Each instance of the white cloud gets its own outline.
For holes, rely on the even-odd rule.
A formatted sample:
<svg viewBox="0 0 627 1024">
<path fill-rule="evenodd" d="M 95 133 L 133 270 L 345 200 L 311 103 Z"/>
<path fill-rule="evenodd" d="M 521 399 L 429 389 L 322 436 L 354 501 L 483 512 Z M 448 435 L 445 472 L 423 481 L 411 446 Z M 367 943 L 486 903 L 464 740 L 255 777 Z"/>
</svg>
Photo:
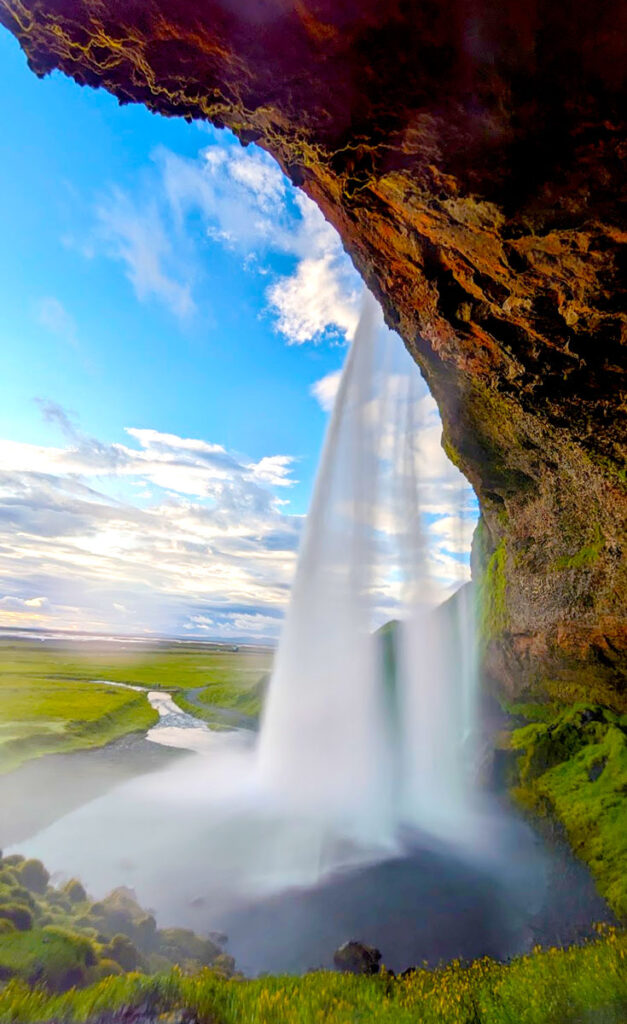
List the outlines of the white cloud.
<svg viewBox="0 0 627 1024">
<path fill-rule="evenodd" d="M 309 341 L 320 341 L 326 332 L 334 330 L 349 339 L 353 337 L 358 320 L 358 291 L 348 291 L 342 274 L 333 254 L 326 253 L 320 257 L 303 259 L 292 276 L 280 279 L 268 288 L 267 295 L 271 306 L 275 312 L 277 327 L 290 344 L 302 344 Z"/>
<path fill-rule="evenodd" d="M 97 211 L 100 233 L 112 258 L 121 261 L 140 301 L 157 298 L 176 315 L 183 318 L 191 314 L 195 308 L 190 285 L 185 280 L 181 257 L 169 236 L 167 228 L 155 198 L 134 201 L 119 189 L 113 189 L 100 203 Z"/>
<path fill-rule="evenodd" d="M 254 146 L 244 149 L 237 143 L 222 141 L 203 148 L 196 158 L 185 158 L 162 147 L 154 153 L 154 170 L 133 193 L 114 189 L 100 201 L 98 211 L 100 240 L 105 242 L 110 256 L 121 261 L 140 301 L 156 298 L 182 318 L 197 308 L 191 286 L 200 273 L 199 246 L 193 253 L 191 223 L 200 220 L 206 236 L 243 255 L 244 268 L 274 277 L 266 290 L 267 304 L 277 330 L 290 343 L 318 342 L 324 338 L 351 339 L 357 322 L 359 302 L 364 286 L 343 249 L 337 232 L 326 222 L 317 207 L 304 194 L 296 193 L 273 159 Z M 278 273 L 270 267 L 268 257 L 287 257 L 293 261 L 292 271 Z"/>
<path fill-rule="evenodd" d="M 323 411 L 328 412 L 332 410 L 339 387 L 342 370 L 331 372 L 324 377 L 314 382 L 310 389 L 310 393 L 318 402 Z"/>
<path fill-rule="evenodd" d="M 39 611 L 47 607 L 49 603 L 47 598 L 43 597 L 36 597 L 25 599 L 15 597 L 10 595 L 0 598 L 0 610 L 4 611 L 30 614 L 34 611 Z"/>
<path fill-rule="evenodd" d="M 202 439 L 182 437 L 149 429 L 129 429 L 127 433 L 138 445 L 111 444 L 84 436 L 76 429 L 62 446 L 36 445 L 0 440 L 0 595 L 4 587 L 6 596 L 0 599 L 0 624 L 32 624 L 139 633 L 148 629 L 176 633 L 195 615 L 212 615 L 220 625 L 217 636 L 238 618 L 232 636 L 242 632 L 248 615 L 257 635 L 266 618 L 273 620 L 273 636 L 288 595 L 302 519 L 288 514 L 274 491 L 291 486 L 291 456 L 268 456 L 255 462 Z"/>
<path fill-rule="evenodd" d="M 232 614 L 227 620 L 217 615 L 193 615 L 184 626 L 184 630 L 207 635 L 212 638 L 221 639 L 260 638 L 267 639 L 277 639 L 280 633 L 281 619 L 277 617 L 255 613 Z"/>
<path fill-rule="evenodd" d="M 295 481 L 289 477 L 294 459 L 290 456 L 279 455 L 263 457 L 258 463 L 252 463 L 248 467 L 252 474 L 253 479 L 257 480 L 263 483 L 275 486 L 291 486 Z"/>
</svg>

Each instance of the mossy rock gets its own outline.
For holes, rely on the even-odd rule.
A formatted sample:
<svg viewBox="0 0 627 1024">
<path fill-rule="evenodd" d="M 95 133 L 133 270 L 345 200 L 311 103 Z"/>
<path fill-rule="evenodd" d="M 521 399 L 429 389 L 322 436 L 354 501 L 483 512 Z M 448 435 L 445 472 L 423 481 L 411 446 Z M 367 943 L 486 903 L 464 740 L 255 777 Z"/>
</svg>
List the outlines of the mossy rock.
<svg viewBox="0 0 627 1024">
<path fill-rule="evenodd" d="M 70 879 L 63 888 L 63 892 L 71 904 L 86 902 L 88 898 L 85 890 L 81 882 L 76 879 Z"/>
<path fill-rule="evenodd" d="M 84 985 L 95 979 L 96 955 L 92 944 L 82 937 L 61 929 L 49 927 L 20 933 L 0 935 L 0 977 L 4 979 L 20 978 L 30 985 L 41 985 L 55 992 L 62 992 L 79 985 Z"/>
<path fill-rule="evenodd" d="M 0 905 L 0 919 L 4 919 L 10 921 L 18 931 L 23 932 L 29 931 L 33 926 L 34 921 L 32 912 L 29 907 L 23 904 L 15 903 L 7 903 Z"/>
<path fill-rule="evenodd" d="M 0 887 L 5 886 L 13 886 L 18 884 L 18 877 L 17 873 L 4 865 L 0 869 Z"/>
<path fill-rule="evenodd" d="M 32 892 L 40 894 L 44 894 L 47 889 L 50 876 L 48 872 L 41 861 L 37 859 L 27 859 L 19 866 L 19 874 L 20 880 L 24 886 Z"/>
<path fill-rule="evenodd" d="M 146 912 L 138 903 L 132 890 L 120 886 L 102 900 L 92 904 L 88 911 L 91 925 L 96 927 L 110 938 L 118 934 L 127 935 L 143 952 L 148 952 L 155 948 L 157 930 L 155 918 Z"/>
<path fill-rule="evenodd" d="M 536 722 L 512 733 L 511 746 L 518 755 L 513 793 L 522 805 L 538 814 L 555 816 L 564 826 L 573 850 L 589 865 L 600 891 L 620 919 L 627 920 L 627 721 L 606 708 L 592 705 L 579 705 L 555 715 L 549 722 Z"/>
<path fill-rule="evenodd" d="M 108 977 L 121 975 L 125 973 L 123 968 L 115 960 L 104 957 L 100 959 L 95 969 L 96 980 L 100 980 Z"/>
<path fill-rule="evenodd" d="M 576 705 L 551 722 L 538 722 L 518 730 L 512 738 L 512 749 L 522 751 L 519 769 L 521 783 L 526 784 L 537 778 L 554 766 L 570 759 L 589 744 L 598 742 L 606 734 L 609 724 L 617 722 L 617 716 L 608 710 L 592 705 Z"/>
<path fill-rule="evenodd" d="M 2 866 L 14 867 L 18 866 L 24 862 L 26 858 L 24 856 L 18 854 L 14 854 L 2 858 Z"/>
<path fill-rule="evenodd" d="M 174 963 L 182 963 L 188 960 L 195 961 L 202 966 L 211 966 L 222 953 L 222 949 L 210 939 L 203 939 L 190 930 L 181 928 L 168 928 L 159 930 L 158 935 L 159 941 L 158 952 Z"/>
<path fill-rule="evenodd" d="M 6 859 L 0 863 L 0 937 L 3 941 L 0 959 L 0 979 L 20 978 L 29 984 L 40 983 L 58 992 L 72 985 L 83 986 L 99 978 L 126 972 L 164 972 L 177 963 L 190 973 L 213 964 L 223 951 L 211 938 L 201 938 L 187 929 L 167 929 L 159 933 L 154 917 L 139 905 L 131 889 L 119 888 L 100 901 L 92 903 L 79 880 L 72 879 L 59 889 L 48 884 L 49 875 L 42 862 L 16 857 L 10 866 Z M 229 957 L 218 966 L 222 974 L 228 974 L 232 967 Z M 25 882 L 37 889 L 46 891 L 32 891 L 26 887 Z"/>
<path fill-rule="evenodd" d="M 109 959 L 114 961 L 125 971 L 134 971 L 143 967 L 143 959 L 139 951 L 128 936 L 121 934 L 117 934 L 111 940 L 102 950 L 102 958 Z"/>
</svg>

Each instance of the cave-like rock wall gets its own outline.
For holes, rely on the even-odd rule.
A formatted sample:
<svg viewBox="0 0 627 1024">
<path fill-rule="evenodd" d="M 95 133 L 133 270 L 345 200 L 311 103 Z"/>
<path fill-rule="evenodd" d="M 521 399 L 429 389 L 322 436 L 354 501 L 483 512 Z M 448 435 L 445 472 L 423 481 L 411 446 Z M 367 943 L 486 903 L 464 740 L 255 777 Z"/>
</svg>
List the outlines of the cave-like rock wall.
<svg viewBox="0 0 627 1024">
<path fill-rule="evenodd" d="M 18 38 L 37 75 L 58 67 L 82 84 L 105 87 L 125 102 L 140 102 L 164 114 L 208 119 L 267 149 L 337 228 L 353 260 L 419 364 L 443 413 L 445 449 L 473 483 L 483 511 L 473 557 L 482 599 L 481 627 L 487 672 L 506 691 L 556 694 L 572 699 L 589 694 L 616 704 L 624 700 L 627 651 L 625 321 L 627 226 L 625 222 L 627 6 L 623 0 L 584 4 L 577 0 L 196 0 L 0 0 L 0 19 Z"/>
</svg>

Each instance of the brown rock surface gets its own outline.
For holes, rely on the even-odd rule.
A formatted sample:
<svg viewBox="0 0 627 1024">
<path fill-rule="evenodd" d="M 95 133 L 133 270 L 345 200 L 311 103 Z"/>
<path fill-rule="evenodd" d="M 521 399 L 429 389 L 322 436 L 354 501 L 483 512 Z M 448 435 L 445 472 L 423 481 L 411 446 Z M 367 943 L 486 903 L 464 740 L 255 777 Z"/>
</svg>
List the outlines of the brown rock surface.
<svg viewBox="0 0 627 1024">
<path fill-rule="evenodd" d="M 627 224 L 625 217 L 627 4 L 621 0 L 586 5 L 574 0 L 165 0 L 0 0 L 0 20 L 17 35 L 36 74 L 58 67 L 83 84 L 106 87 L 124 102 L 138 101 L 164 114 L 207 118 L 272 152 L 291 179 L 311 196 L 339 231 L 354 261 L 423 370 L 443 414 L 445 447 L 476 488 L 485 521 L 474 562 L 483 575 L 484 631 L 488 670 L 512 692 L 543 688 L 571 697 L 590 693 L 614 702 L 624 699 L 627 655 L 627 536 L 625 301 Z"/>
</svg>

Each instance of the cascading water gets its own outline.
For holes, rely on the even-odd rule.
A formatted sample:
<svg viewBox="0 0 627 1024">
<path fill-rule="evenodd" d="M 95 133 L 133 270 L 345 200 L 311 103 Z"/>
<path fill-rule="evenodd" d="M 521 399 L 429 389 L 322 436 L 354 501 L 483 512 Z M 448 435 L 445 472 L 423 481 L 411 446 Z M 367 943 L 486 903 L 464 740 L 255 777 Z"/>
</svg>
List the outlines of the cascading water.
<svg viewBox="0 0 627 1024">
<path fill-rule="evenodd" d="M 21 853 L 42 859 L 51 870 L 78 877 L 97 899 L 118 885 L 132 885 L 142 905 L 154 907 L 160 924 L 226 931 L 238 966 L 247 973 L 299 971 L 331 962 L 334 948 L 356 937 L 384 949 L 387 964 L 398 970 L 422 961 L 489 955 L 510 956 L 529 948 L 545 898 L 555 899 L 575 928 L 569 872 L 557 871 L 548 886 L 548 860 L 531 832 L 487 795 L 474 797 L 476 679 L 472 601 L 467 587 L 439 607 L 437 551 L 426 540 L 435 528 L 449 530 L 448 551 L 465 547 L 455 533 L 463 512 L 458 474 L 429 470 L 439 459 L 439 430 L 432 403 L 399 339 L 385 329 L 373 300 L 366 304 L 345 368 L 324 450 L 259 738 L 244 732 L 211 733 L 194 720 L 195 751 L 161 772 L 136 778 L 65 816 L 18 848 Z"/>
<path fill-rule="evenodd" d="M 260 780 L 278 799 L 299 812 L 323 816 L 330 826 L 359 843 L 392 844 L 401 826 L 409 825 L 455 837 L 468 832 L 460 824 L 468 820 L 475 681 L 469 602 L 462 602 L 467 622 L 459 621 L 459 608 L 434 613 L 434 590 L 421 506 L 420 454 L 415 444 L 425 397 L 419 394 L 417 371 L 397 336 L 381 328 L 379 309 L 371 298 L 365 305 L 342 378 L 327 436 L 266 706 L 259 747 Z M 384 638 L 374 631 L 393 616 L 401 621 Z"/>
</svg>

